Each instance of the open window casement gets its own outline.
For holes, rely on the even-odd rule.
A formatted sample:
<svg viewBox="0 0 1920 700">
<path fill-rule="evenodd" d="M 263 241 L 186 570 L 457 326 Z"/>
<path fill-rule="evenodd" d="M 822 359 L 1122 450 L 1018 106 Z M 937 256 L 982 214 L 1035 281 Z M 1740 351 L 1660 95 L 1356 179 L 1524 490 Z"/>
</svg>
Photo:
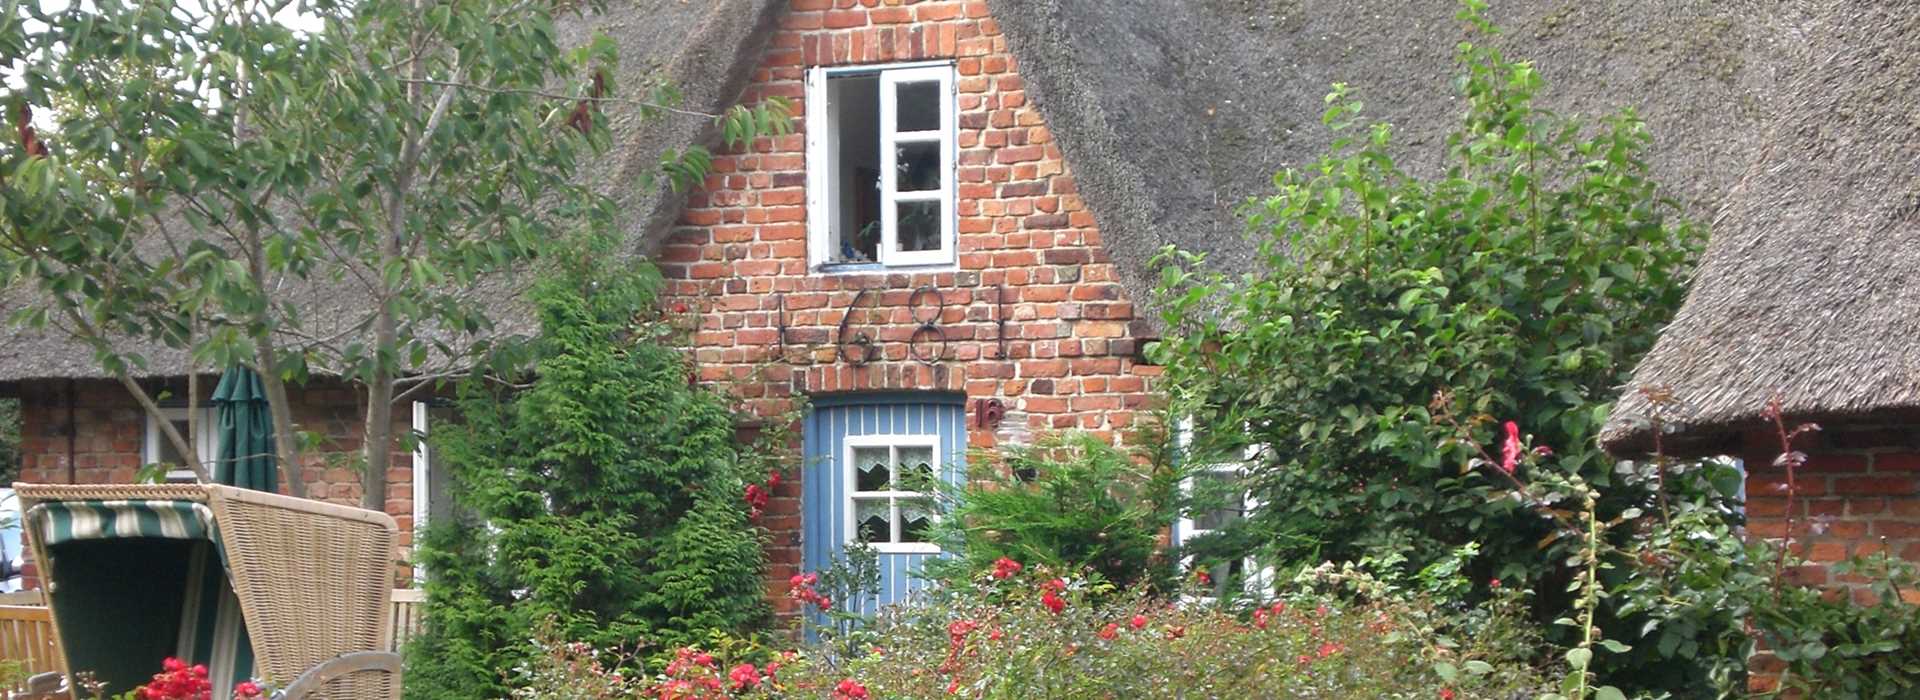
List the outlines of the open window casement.
<svg viewBox="0 0 1920 700">
<path fill-rule="evenodd" d="M 833 273 L 951 265 L 955 262 L 956 202 L 956 119 L 952 64 L 942 62 L 885 66 L 822 67 L 808 73 L 807 112 L 809 257 L 811 269 Z"/>
<path fill-rule="evenodd" d="M 1197 495 L 1225 495 L 1220 504 L 1203 504 L 1211 507 L 1196 513 L 1191 507 L 1183 508 L 1173 530 L 1173 539 L 1176 546 L 1184 548 L 1187 542 L 1220 530 L 1258 510 L 1261 504 L 1257 497 L 1241 485 L 1245 480 L 1247 467 L 1257 459 L 1262 449 L 1258 445 L 1250 445 L 1244 449 L 1240 461 L 1209 462 L 1189 466 L 1190 474 L 1180 485 L 1182 500 L 1190 503 Z M 1247 594 L 1264 597 L 1273 595 L 1276 575 L 1272 566 L 1263 565 L 1250 555 L 1242 560 L 1221 564 L 1208 572 L 1218 588 L 1237 578 Z M 1176 432 L 1176 443 L 1184 455 L 1189 453 L 1194 441 L 1194 426 L 1191 418 L 1180 422 Z M 1182 569 L 1193 567 L 1193 556 L 1182 556 Z"/>
</svg>

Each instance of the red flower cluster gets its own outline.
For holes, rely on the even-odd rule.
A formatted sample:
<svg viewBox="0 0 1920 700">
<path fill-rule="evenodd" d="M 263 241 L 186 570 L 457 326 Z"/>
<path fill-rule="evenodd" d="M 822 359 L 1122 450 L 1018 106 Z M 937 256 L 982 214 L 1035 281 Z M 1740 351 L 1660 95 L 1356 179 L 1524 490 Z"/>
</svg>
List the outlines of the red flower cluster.
<svg viewBox="0 0 1920 700">
<path fill-rule="evenodd" d="M 688 647 L 682 647 L 676 651 L 675 659 L 667 665 L 665 673 L 668 678 L 653 689 L 653 696 L 658 700 L 693 700 L 697 698 L 715 697 L 724 694 L 724 688 L 715 670 L 715 661 L 711 655 Z"/>
<path fill-rule="evenodd" d="M 1099 638 L 1106 640 L 1112 640 L 1117 637 L 1118 629 L 1118 625 L 1113 623 L 1108 623 L 1102 627 L 1098 633 Z"/>
<path fill-rule="evenodd" d="M 756 484 L 748 484 L 745 488 L 743 499 L 749 507 L 750 518 L 758 518 L 769 503 L 769 491 Z"/>
<path fill-rule="evenodd" d="M 997 580 L 1004 580 L 1011 577 L 1019 572 L 1023 569 L 1023 565 L 1019 562 L 1003 556 L 994 562 L 994 566 L 991 576 Z"/>
<path fill-rule="evenodd" d="M 1508 474 L 1514 474 L 1522 451 L 1520 429 L 1514 421 L 1505 421 L 1504 426 L 1506 437 L 1502 447 L 1502 461 L 1500 468 Z"/>
<path fill-rule="evenodd" d="M 1196 569 L 1194 572 L 1194 577 L 1201 586 L 1212 586 L 1212 581 L 1210 574 L 1206 571 L 1202 569 Z"/>
<path fill-rule="evenodd" d="M 1143 629 L 1148 623 L 1148 619 L 1145 615 L 1137 614 L 1130 619 L 1130 626 L 1135 630 Z"/>
<path fill-rule="evenodd" d="M 729 679 L 733 681 L 733 690 L 742 691 L 758 686 L 762 679 L 759 671 L 753 664 L 743 663 L 734 667 L 728 674 Z"/>
<path fill-rule="evenodd" d="M 818 575 L 811 573 L 793 575 L 790 579 L 789 597 L 815 606 L 824 613 L 832 608 L 832 599 L 819 593 L 814 587 L 818 581 Z"/>
<path fill-rule="evenodd" d="M 959 646 L 963 644 L 966 637 L 973 631 L 979 627 L 979 623 L 969 620 L 957 620 L 949 625 L 948 630 L 953 646 Z"/>
<path fill-rule="evenodd" d="M 868 690 L 861 684 L 851 679 L 844 679 L 836 685 L 833 696 L 833 700 L 867 700 L 869 696 Z"/>
<path fill-rule="evenodd" d="M 1042 593 L 1041 602 L 1052 614 L 1060 614 L 1066 606 L 1066 602 L 1058 594 L 1066 589 L 1066 583 L 1061 579 L 1056 578 L 1041 584 Z"/>
<path fill-rule="evenodd" d="M 136 696 L 141 700 L 210 700 L 212 686 L 208 676 L 208 669 L 203 665 L 189 666 L 178 658 L 168 657 L 163 661 L 163 672 L 154 675 L 150 683 L 140 688 Z"/>
</svg>

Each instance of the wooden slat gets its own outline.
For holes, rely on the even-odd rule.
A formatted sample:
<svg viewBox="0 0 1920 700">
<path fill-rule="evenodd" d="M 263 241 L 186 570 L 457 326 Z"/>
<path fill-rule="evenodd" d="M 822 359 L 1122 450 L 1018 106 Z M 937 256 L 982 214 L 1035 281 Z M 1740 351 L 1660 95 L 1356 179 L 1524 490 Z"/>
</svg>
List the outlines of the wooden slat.
<svg viewBox="0 0 1920 700">
<path fill-rule="evenodd" d="M 400 653 L 408 641 L 419 632 L 423 620 L 426 597 L 422 589 L 394 589 L 392 593 L 392 622 L 390 626 L 392 633 L 388 649 Z"/>
<path fill-rule="evenodd" d="M 0 658 L 24 662 L 28 674 L 61 671 L 63 663 L 54 644 L 49 610 L 42 606 L 28 606 L 6 605 L 0 607 Z"/>
</svg>

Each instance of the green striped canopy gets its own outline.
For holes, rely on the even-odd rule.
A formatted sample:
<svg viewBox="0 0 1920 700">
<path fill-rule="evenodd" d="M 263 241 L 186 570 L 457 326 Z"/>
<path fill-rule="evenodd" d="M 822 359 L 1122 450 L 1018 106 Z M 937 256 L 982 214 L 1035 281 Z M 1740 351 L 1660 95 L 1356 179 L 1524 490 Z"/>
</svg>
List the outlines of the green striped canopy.
<svg viewBox="0 0 1920 700">
<path fill-rule="evenodd" d="M 115 501 L 57 501 L 37 504 L 26 515 L 35 537 L 48 547 L 75 540 L 138 538 L 186 539 L 212 539 L 213 521 L 211 510 L 204 504 L 188 501 L 158 500 L 119 500 Z"/>
</svg>

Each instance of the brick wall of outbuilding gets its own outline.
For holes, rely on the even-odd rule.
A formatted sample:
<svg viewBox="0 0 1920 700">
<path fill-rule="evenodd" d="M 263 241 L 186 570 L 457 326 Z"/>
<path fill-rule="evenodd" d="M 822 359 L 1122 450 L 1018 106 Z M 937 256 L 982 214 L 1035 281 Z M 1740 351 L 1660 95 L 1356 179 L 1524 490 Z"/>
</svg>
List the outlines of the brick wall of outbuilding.
<svg viewBox="0 0 1920 700">
<path fill-rule="evenodd" d="M 742 98 L 749 105 L 774 95 L 792 100 L 796 117 L 805 114 L 805 71 L 812 66 L 954 59 L 957 73 L 957 271 L 820 276 L 808 272 L 805 124 L 789 135 L 762 140 L 746 151 L 718 153 L 705 189 L 694 194 L 658 258 L 669 281 L 668 306 L 690 316 L 699 381 L 724 385 L 761 416 L 779 416 L 795 396 L 890 390 L 939 390 L 966 393 L 970 441 L 975 448 L 1063 429 L 1085 430 L 1119 442 L 1136 425 L 1148 403 L 1148 383 L 1158 370 L 1136 360 L 1145 335 L 1133 300 L 1123 288 L 1061 151 L 1026 92 L 1016 63 L 983 0 L 793 0 Z M 786 612 L 785 580 L 800 567 L 800 479 L 786 479 L 762 521 L 776 533 L 768 592 Z M 848 336 L 864 331 L 878 341 L 877 358 L 862 365 L 847 361 L 839 344 L 842 320 L 848 321 Z M 981 429 L 974 416 L 981 399 L 1000 399 L 1008 418 L 998 429 Z M 935 318 L 946 343 L 935 343 L 916 321 Z"/>
<path fill-rule="evenodd" d="M 1790 571 L 1789 582 L 1827 588 L 1834 596 L 1848 596 L 1860 603 L 1874 603 L 1875 597 L 1861 578 L 1833 573 L 1831 566 L 1850 557 L 1888 552 L 1920 564 L 1920 432 L 1909 426 L 1823 423 L 1824 430 L 1801 435 L 1794 446 L 1808 455 L 1808 462 L 1795 470 L 1791 511 L 1787 494 L 1788 474 L 1774 463 L 1781 450 L 1778 436 L 1771 432 L 1751 432 L 1744 437 L 1742 455 L 1748 471 L 1746 504 L 1749 536 L 1777 540 L 1787 536 L 1791 514 L 1793 548 L 1809 562 Z M 1764 652 L 1753 660 L 1750 689 L 1756 692 L 1774 691 L 1784 664 Z M 1904 599 L 1920 605 L 1920 591 L 1905 591 Z"/>
</svg>

